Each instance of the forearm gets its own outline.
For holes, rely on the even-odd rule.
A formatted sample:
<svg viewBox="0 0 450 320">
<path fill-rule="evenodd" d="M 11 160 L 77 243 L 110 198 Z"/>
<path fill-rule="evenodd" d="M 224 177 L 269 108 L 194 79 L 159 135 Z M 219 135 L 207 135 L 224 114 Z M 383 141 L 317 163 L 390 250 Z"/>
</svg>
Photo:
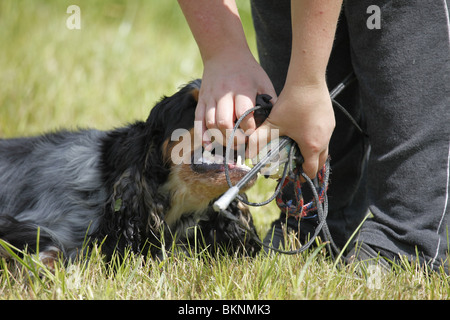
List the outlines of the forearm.
<svg viewBox="0 0 450 320">
<path fill-rule="evenodd" d="M 198 45 L 202 59 L 204 62 L 215 56 L 237 53 L 240 51 L 249 51 L 239 14 L 234 0 L 178 0 L 180 6 L 185 16 L 191 30 Z"/>
<path fill-rule="evenodd" d="M 236 4 L 234 0 L 178 0 L 180 6 L 198 45 L 204 66 L 200 91 L 195 115 L 195 119 L 202 122 L 202 137 L 205 148 L 211 144 L 210 137 L 204 133 L 209 129 L 219 129 L 226 137 L 227 130 L 233 128 L 235 119 L 238 118 L 254 105 L 257 93 L 266 93 L 275 98 L 276 94 L 270 79 L 253 56 L 248 46 Z M 241 123 L 241 128 L 247 133 L 251 133 L 256 127 L 253 115 L 249 114 Z"/>
<path fill-rule="evenodd" d="M 337 22 L 341 8 L 342 0 L 291 0 L 292 29 L 292 49 L 291 60 L 286 83 L 287 85 L 304 87 L 316 85 L 324 82 L 325 78 L 326 69 L 334 40 Z"/>
</svg>

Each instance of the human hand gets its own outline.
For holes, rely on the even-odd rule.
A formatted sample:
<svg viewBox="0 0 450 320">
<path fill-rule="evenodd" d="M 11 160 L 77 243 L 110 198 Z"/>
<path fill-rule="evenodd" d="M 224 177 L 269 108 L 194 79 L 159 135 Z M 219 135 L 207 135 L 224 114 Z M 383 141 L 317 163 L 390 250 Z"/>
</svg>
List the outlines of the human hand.
<svg viewBox="0 0 450 320">
<path fill-rule="evenodd" d="M 266 120 L 249 138 L 249 157 L 253 158 L 261 148 L 274 138 L 271 134 L 273 129 L 277 129 L 279 136 L 288 136 L 297 142 L 304 159 L 303 170 L 311 179 L 316 176 L 319 169 L 323 167 L 328 157 L 328 145 L 335 126 L 334 112 L 326 83 L 324 82 L 316 85 L 298 87 L 292 86 L 286 86 L 281 93 L 271 112 Z"/>
<path fill-rule="evenodd" d="M 223 52 L 219 55 L 214 56 L 204 62 L 204 73 L 194 120 L 202 122 L 202 130 L 201 134 L 203 143 L 206 148 L 211 144 L 210 137 L 205 132 L 209 129 L 218 129 L 226 138 L 226 131 L 233 128 L 235 120 L 239 118 L 249 109 L 254 107 L 256 95 L 262 93 L 268 94 L 273 97 L 274 102 L 276 99 L 276 94 L 272 84 L 265 72 L 254 58 L 250 51 L 242 50 L 231 50 L 228 52 Z M 248 135 L 252 133 L 256 128 L 254 117 L 251 113 L 240 124 L 241 129 Z M 237 141 L 243 141 L 242 133 L 236 131 Z"/>
</svg>

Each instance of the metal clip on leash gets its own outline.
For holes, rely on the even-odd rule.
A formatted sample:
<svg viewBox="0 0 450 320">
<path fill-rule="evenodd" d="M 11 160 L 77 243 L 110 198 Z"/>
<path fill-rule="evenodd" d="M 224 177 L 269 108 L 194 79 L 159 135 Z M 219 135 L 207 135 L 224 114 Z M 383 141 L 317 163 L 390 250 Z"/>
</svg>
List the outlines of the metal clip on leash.
<svg viewBox="0 0 450 320">
<path fill-rule="evenodd" d="M 298 147 L 294 141 L 290 138 L 285 136 L 281 137 L 276 143 L 271 143 L 271 148 L 267 153 L 236 185 L 232 185 L 229 175 L 228 161 L 230 154 L 230 146 L 233 142 L 235 133 L 243 119 L 249 114 L 261 108 L 272 108 L 266 105 L 271 98 L 266 95 L 259 96 L 266 104 L 257 102 L 257 105 L 243 114 L 237 121 L 231 135 L 228 139 L 226 147 L 225 164 L 225 173 L 229 188 L 213 205 L 214 210 L 223 214 L 232 220 L 238 223 L 252 234 L 254 233 L 247 228 L 235 217 L 227 211 L 229 204 L 236 198 L 245 203 L 252 206 L 262 206 L 269 203 L 278 196 L 282 188 L 288 175 L 292 177 L 294 173 L 294 167 L 297 168 L 296 174 L 298 180 L 300 175 L 305 179 L 313 194 L 314 200 L 309 204 L 309 208 L 317 211 L 317 215 L 319 220 L 319 224 L 316 228 L 314 234 L 307 243 L 297 250 L 286 251 L 266 245 L 255 236 L 254 237 L 260 244 L 274 251 L 286 254 L 297 254 L 308 249 L 322 230 L 330 253 L 333 257 L 333 251 L 338 254 L 339 250 L 335 245 L 333 241 L 326 222 L 328 211 L 328 201 L 326 193 L 330 172 L 329 159 L 321 171 L 321 186 L 317 179 L 311 180 L 303 171 L 301 167 L 303 160 Z M 283 151 L 288 159 L 284 159 L 285 165 L 279 182 L 274 193 L 268 200 L 258 203 L 250 203 L 239 195 L 240 190 L 262 170 L 268 164 L 280 156 Z M 334 105 L 340 109 L 352 122 L 356 126 L 359 131 L 363 133 L 363 131 L 347 111 L 338 103 L 334 99 L 345 87 L 355 79 L 353 72 L 339 84 L 330 92 L 330 96 Z"/>
</svg>

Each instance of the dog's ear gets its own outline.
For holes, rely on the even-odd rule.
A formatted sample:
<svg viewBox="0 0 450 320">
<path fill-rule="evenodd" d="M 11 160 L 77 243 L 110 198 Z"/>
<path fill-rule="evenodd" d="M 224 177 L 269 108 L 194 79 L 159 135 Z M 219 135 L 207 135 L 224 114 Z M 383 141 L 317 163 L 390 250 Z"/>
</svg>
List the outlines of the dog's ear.
<svg viewBox="0 0 450 320">
<path fill-rule="evenodd" d="M 170 138 L 174 130 L 179 129 L 184 129 L 188 130 L 192 128 L 195 120 L 195 109 L 197 105 L 198 97 L 201 81 L 199 80 L 195 80 L 190 83 L 173 95 L 169 97 L 164 97 L 151 111 L 146 123 L 151 129 L 153 134 L 158 136 L 160 141 L 164 141 L 168 138 Z"/>
<path fill-rule="evenodd" d="M 107 223 L 103 227 L 102 234 L 107 237 L 103 245 L 104 250 L 107 256 L 112 254 L 116 248 L 121 254 L 125 248 L 129 247 L 135 252 L 141 252 L 148 249 L 147 245 L 159 245 L 159 231 L 163 224 L 164 207 L 167 207 L 167 199 L 163 198 L 157 191 L 157 186 L 154 180 L 145 178 L 143 172 L 135 166 L 130 166 L 118 179 L 114 184 L 113 193 L 107 203 L 106 208 L 107 215 L 106 219 Z"/>
<path fill-rule="evenodd" d="M 107 204 L 107 220 L 110 227 L 106 227 L 101 233 L 108 236 L 103 246 L 108 251 L 117 247 L 120 251 L 129 246 L 133 251 L 138 252 L 143 250 L 143 243 L 147 241 L 157 246 L 160 240 L 159 231 L 164 223 L 164 211 L 168 206 L 168 199 L 157 191 L 159 187 L 166 180 L 170 172 L 161 156 L 161 149 L 165 140 L 170 139 L 172 132 L 178 128 L 190 129 L 193 125 L 200 81 L 194 81 L 183 88 L 171 97 L 165 97 L 154 107 L 145 123 L 138 123 L 125 130 L 119 131 L 110 139 L 113 146 L 118 145 L 114 152 L 109 152 L 112 159 L 119 152 L 125 153 L 119 157 L 125 161 L 116 161 L 117 165 L 112 166 L 115 173 L 114 180 L 110 182 L 113 187 L 113 192 Z M 134 155 L 133 161 L 127 161 Z M 132 141 L 129 136 L 133 134 Z M 124 146 L 127 153 L 123 152 Z"/>
<path fill-rule="evenodd" d="M 171 139 L 172 133 L 177 129 L 184 129 L 189 130 L 193 127 L 195 115 L 195 109 L 197 104 L 198 94 L 201 82 L 200 80 L 195 80 L 184 87 L 172 96 L 163 98 L 151 111 L 149 116 L 145 123 L 146 131 L 146 155 L 144 172 L 149 183 L 154 183 L 155 189 L 160 184 L 166 181 L 169 171 L 166 160 L 163 156 L 164 152 L 163 147 L 165 142 Z"/>
</svg>

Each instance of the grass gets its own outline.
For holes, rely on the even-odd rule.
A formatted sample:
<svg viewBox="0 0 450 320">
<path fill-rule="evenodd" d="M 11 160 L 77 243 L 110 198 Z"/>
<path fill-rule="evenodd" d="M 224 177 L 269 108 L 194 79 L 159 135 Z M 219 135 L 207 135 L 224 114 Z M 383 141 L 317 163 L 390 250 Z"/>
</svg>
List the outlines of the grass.
<svg viewBox="0 0 450 320">
<path fill-rule="evenodd" d="M 194 78 L 201 77 L 202 67 L 197 48 L 185 21 L 175 1 L 137 0 L 96 1 L 88 0 L 66 1 L 56 0 L 1 0 L 0 5 L 0 41 L 2 48 L 0 55 L 0 138 L 28 136 L 62 128 L 92 127 L 108 129 L 139 119 L 145 119 L 151 107 L 163 95 L 173 94 L 178 87 Z M 54 274 L 47 272 L 34 255 L 27 254 L 11 263 L 0 259 L 0 299 L 196 299 L 200 300 L 215 299 L 448 299 L 450 294 L 449 278 L 443 274 L 431 273 L 407 262 L 384 275 L 379 274 L 375 279 L 369 274 L 355 272 L 356 266 L 336 267 L 320 247 L 295 256 L 277 255 L 269 256 L 259 255 L 255 258 L 223 257 L 211 260 L 202 253 L 195 253 L 193 257 L 171 257 L 161 262 L 129 254 L 123 262 L 114 261 L 113 267 L 102 260 L 97 248 L 93 249 L 91 258 L 57 265 Z M 264 236 L 277 213 L 276 205 L 272 203 L 268 206 L 252 210 L 259 234 Z M 249 192 L 251 201 L 265 200 L 273 190 L 275 182 L 263 179 Z M 239 5 L 251 48 L 255 53 L 255 44 L 248 1 L 239 0 Z M 75 3 L 81 7 L 81 30 L 66 29 L 67 7 Z"/>
<path fill-rule="evenodd" d="M 115 260 L 109 265 L 105 263 L 98 251 L 94 248 L 90 259 L 57 265 L 54 274 L 41 271 L 45 267 L 32 255 L 26 255 L 22 261 L 6 264 L 3 259 L 0 281 L 0 295 L 2 299 L 64 299 L 72 300 L 111 299 L 129 300 L 134 299 L 195 299 L 199 300 L 222 299 L 278 299 L 282 300 L 293 299 L 448 299 L 448 294 L 450 289 L 448 279 L 436 273 L 427 274 L 413 265 L 405 264 L 384 275 L 380 273 L 376 279 L 370 279 L 370 275 L 358 275 L 354 265 L 343 268 L 334 268 L 329 258 L 324 255 L 323 248 L 319 247 L 297 256 L 275 255 L 271 257 L 260 255 L 255 258 L 222 257 L 211 260 L 202 253 L 198 253 L 191 257 L 171 257 L 161 262 L 149 259 L 143 259 L 140 255 L 127 254 L 123 261 Z"/>
</svg>

